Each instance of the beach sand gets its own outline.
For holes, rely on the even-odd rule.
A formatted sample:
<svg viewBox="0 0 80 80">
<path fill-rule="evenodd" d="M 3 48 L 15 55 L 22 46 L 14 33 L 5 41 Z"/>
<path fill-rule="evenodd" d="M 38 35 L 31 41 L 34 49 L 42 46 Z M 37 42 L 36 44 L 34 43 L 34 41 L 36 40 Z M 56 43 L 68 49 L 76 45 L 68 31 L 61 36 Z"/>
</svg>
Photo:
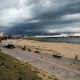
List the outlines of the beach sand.
<svg viewBox="0 0 80 80">
<path fill-rule="evenodd" d="M 11 40 L 7 40 L 7 42 L 10 42 L 16 45 L 20 46 L 24 46 L 25 45 L 27 47 L 40 48 L 38 49 L 46 50 L 44 51 L 51 53 L 52 55 L 54 50 L 55 51 L 61 54 L 62 56 L 70 58 L 74 58 L 76 54 L 77 55 L 78 55 L 79 60 L 80 58 L 80 44 L 70 43 L 66 43 L 52 42 L 43 42 L 31 40 L 21 39 L 13 39 Z"/>
</svg>

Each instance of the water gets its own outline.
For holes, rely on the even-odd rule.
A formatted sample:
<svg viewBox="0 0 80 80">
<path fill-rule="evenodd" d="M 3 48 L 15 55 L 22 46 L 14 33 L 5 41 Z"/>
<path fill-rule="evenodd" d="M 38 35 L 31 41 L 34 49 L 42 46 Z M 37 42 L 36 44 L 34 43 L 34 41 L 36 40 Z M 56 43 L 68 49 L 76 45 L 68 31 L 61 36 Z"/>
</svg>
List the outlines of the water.
<svg viewBox="0 0 80 80">
<path fill-rule="evenodd" d="M 62 37 L 55 37 L 57 38 L 53 37 L 54 38 L 50 37 L 45 37 L 47 38 L 39 38 L 38 40 L 42 41 L 51 42 L 65 42 L 76 43 L 80 43 L 80 38 L 67 37 L 66 38 Z"/>
</svg>

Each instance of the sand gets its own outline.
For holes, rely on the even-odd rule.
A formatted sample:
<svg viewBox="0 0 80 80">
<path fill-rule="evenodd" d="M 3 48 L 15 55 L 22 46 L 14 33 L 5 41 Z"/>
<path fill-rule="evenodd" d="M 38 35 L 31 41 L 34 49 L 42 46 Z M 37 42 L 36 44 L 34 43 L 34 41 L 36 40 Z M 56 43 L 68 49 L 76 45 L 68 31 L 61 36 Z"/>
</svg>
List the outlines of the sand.
<svg viewBox="0 0 80 80">
<path fill-rule="evenodd" d="M 59 43 L 55 42 L 43 42 L 31 40 L 21 39 L 16 40 L 18 39 L 13 39 L 11 40 L 7 40 L 7 42 L 10 42 L 16 45 L 22 46 L 26 45 L 24 46 L 29 47 L 39 48 L 49 52 L 50 52 L 52 55 L 54 50 L 55 51 L 61 54 L 62 56 L 70 58 L 74 58 L 76 54 L 77 56 L 78 54 L 79 60 L 80 58 L 80 44 L 72 43 L 63 43 L 57 42 Z"/>
</svg>

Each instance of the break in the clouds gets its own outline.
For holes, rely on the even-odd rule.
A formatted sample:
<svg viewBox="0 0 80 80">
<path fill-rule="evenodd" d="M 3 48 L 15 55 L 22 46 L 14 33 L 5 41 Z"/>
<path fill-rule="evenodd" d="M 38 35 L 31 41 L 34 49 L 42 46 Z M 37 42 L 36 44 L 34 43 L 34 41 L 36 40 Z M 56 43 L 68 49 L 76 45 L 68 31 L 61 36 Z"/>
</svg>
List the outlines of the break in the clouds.
<svg viewBox="0 0 80 80">
<path fill-rule="evenodd" d="M 18 32 L 16 31 L 25 32 L 33 32 L 31 31 L 36 32 L 34 31 L 43 32 L 53 33 L 56 32 L 80 32 L 80 0 L 0 0 L 0 31 L 4 29 L 7 30 L 7 29 L 11 30 L 15 32 L 15 31 Z"/>
</svg>

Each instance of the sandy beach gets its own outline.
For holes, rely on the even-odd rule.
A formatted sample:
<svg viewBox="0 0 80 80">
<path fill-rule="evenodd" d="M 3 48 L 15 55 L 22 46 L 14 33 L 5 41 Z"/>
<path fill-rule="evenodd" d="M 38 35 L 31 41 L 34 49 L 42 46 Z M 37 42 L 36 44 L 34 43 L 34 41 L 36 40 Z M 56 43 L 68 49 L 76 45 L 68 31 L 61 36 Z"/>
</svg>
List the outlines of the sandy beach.
<svg viewBox="0 0 80 80">
<path fill-rule="evenodd" d="M 74 58 L 75 55 L 79 55 L 78 56 L 80 60 L 80 44 L 70 43 L 62 43 L 48 42 L 43 42 L 31 40 L 20 39 L 16 40 L 18 39 L 13 39 L 11 40 L 7 40 L 7 42 L 10 42 L 16 45 L 23 46 L 25 45 L 27 47 L 38 48 L 48 52 L 52 54 L 53 54 L 53 51 L 55 51 L 61 54 L 62 56 L 70 58 Z"/>
</svg>

